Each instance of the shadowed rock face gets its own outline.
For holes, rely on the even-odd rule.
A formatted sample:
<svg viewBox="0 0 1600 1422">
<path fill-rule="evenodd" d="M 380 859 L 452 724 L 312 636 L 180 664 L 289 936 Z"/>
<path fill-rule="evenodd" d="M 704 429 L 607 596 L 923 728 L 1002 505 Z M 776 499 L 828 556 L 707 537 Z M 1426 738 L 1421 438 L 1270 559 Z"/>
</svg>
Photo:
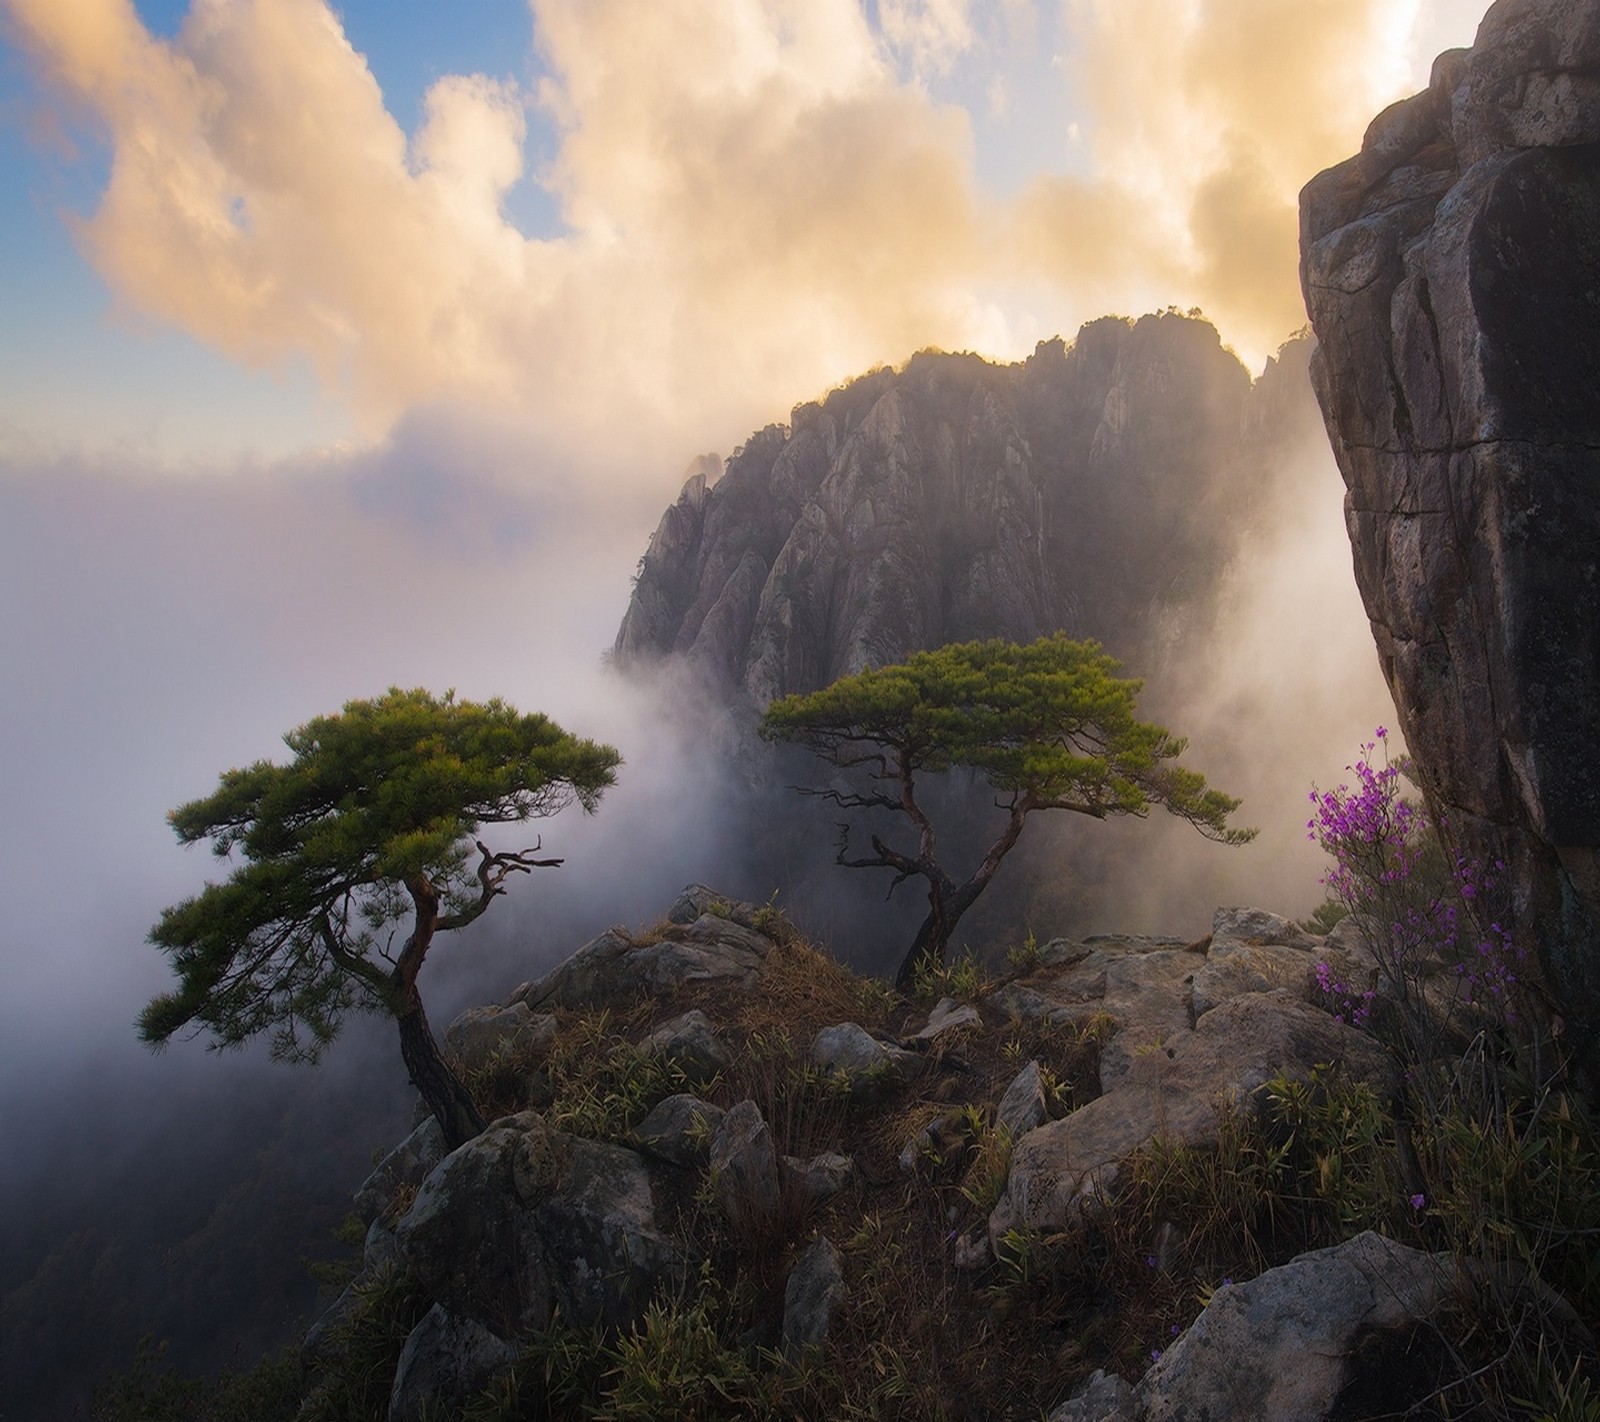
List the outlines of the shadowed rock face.
<svg viewBox="0 0 1600 1422">
<path fill-rule="evenodd" d="M 1151 671 L 1180 637 L 1193 632 L 1255 500 L 1313 408 L 1304 378 L 1305 342 L 1290 346 L 1255 385 L 1209 324 L 1169 313 L 1132 322 L 1112 317 L 1086 325 L 1071 345 L 1049 340 L 1020 365 L 996 366 L 970 355 L 918 354 L 901 371 L 879 370 L 793 412 L 791 424 L 757 433 L 725 466 L 703 460 L 652 538 L 615 648 L 623 664 L 676 653 L 716 685 L 745 692 L 757 704 L 948 642 L 995 636 L 1027 641 L 1057 629 L 1096 638 L 1139 671 Z"/>
<path fill-rule="evenodd" d="M 1301 196 L 1302 283 L 1319 345 L 1311 372 L 1347 491 L 1347 519 L 1358 581 L 1406 737 L 1449 836 L 1470 859 L 1505 862 L 1518 929 L 1537 952 L 1568 1037 L 1593 1073 L 1600 1062 L 1600 551 L 1600 9 L 1582 0 L 1501 0 L 1486 15 L 1472 50 L 1447 52 L 1436 61 L 1428 90 L 1385 111 L 1370 126 L 1359 155 L 1313 179 Z"/>
</svg>

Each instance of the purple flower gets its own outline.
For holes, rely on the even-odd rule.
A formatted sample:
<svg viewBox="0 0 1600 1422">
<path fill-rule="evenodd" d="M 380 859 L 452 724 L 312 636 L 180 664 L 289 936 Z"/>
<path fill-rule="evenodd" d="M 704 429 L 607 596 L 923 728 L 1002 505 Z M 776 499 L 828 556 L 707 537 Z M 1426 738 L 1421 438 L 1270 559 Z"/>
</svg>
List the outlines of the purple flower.
<svg viewBox="0 0 1600 1422">
<path fill-rule="evenodd" d="M 1425 1207 L 1426 1203 L 1426 1196 L 1422 1193 L 1417 1193 L 1410 1196 L 1410 1204 L 1413 1210 L 1419 1211 Z"/>
</svg>

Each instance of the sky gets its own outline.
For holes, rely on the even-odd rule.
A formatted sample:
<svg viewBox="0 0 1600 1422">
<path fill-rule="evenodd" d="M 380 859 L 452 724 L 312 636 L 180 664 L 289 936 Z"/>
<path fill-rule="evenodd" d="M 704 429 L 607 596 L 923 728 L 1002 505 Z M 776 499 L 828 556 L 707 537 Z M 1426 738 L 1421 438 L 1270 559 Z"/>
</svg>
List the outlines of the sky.
<svg viewBox="0 0 1600 1422">
<path fill-rule="evenodd" d="M 621 744 L 630 764 L 601 815 L 637 834 L 626 853 L 592 838 L 620 919 L 707 868 L 681 761 L 651 758 L 652 705 L 599 675 L 648 534 L 697 454 L 721 451 L 851 376 L 930 346 L 1011 360 L 1101 314 L 1200 308 L 1253 371 L 1305 320 L 1296 282 L 1296 192 L 1317 170 L 1354 152 L 1372 114 L 1423 85 L 1434 53 L 1470 41 L 1482 7 L 1462 0 L 460 0 L 448 6 L 375 0 L 0 0 L 0 852 L 16 902 L 0 930 L 3 1095 L 22 1091 L 26 1056 L 42 1046 L 121 1063 L 138 1006 L 166 977 L 142 936 L 162 906 L 197 887 L 202 867 L 172 846 L 164 810 L 208 790 L 221 768 L 273 753 L 283 729 L 392 682 L 499 695 Z M 1352 590 L 1324 597 L 1290 558 L 1301 599 L 1342 646 L 1365 637 Z M 1339 487 L 1330 463 L 1320 524 L 1337 532 Z M 1319 567 L 1348 584 L 1348 557 L 1324 542 Z"/>
</svg>

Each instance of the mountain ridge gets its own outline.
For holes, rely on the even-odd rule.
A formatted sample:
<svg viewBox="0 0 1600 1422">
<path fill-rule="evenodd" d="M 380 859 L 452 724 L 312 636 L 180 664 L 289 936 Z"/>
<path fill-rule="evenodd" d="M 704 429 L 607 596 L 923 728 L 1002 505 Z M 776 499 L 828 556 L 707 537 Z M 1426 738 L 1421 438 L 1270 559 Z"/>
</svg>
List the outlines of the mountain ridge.
<svg viewBox="0 0 1600 1422">
<path fill-rule="evenodd" d="M 971 354 L 917 353 L 899 369 L 881 367 L 793 410 L 789 425 L 768 425 L 723 462 L 711 455 L 696 461 L 679 497 L 665 512 L 643 557 L 613 653 L 622 666 L 679 656 L 721 688 L 760 704 L 929 647 L 988 635 L 1027 641 L 1054 630 L 1100 639 L 1117 656 L 1146 670 L 1196 628 L 1278 454 L 1317 415 L 1305 374 L 1310 342 L 1292 339 L 1255 381 L 1203 319 L 1168 312 L 1132 320 L 1110 316 L 1085 325 L 1073 341 L 1043 340 L 1026 360 L 1001 366 Z"/>
</svg>

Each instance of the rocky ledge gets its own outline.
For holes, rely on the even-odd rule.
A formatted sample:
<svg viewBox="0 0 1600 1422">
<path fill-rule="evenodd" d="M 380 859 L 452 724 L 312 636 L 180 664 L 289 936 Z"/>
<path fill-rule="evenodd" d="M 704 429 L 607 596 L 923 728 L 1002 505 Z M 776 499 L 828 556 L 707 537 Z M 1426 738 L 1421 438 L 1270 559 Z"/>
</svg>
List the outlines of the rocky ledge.
<svg viewBox="0 0 1600 1422">
<path fill-rule="evenodd" d="M 902 1325 L 900 1291 L 937 1298 L 948 1329 L 990 1339 L 973 1386 L 1003 1387 L 1055 1421 L 1219 1416 L 1308 1419 L 1344 1415 L 1377 1366 L 1461 1299 L 1456 1261 L 1368 1233 L 1205 1290 L 1126 1377 L 1078 1350 L 1041 1353 L 1058 1322 L 1029 1315 L 1020 1249 L 1086 1250 L 1113 1215 L 1124 1175 L 1152 1151 L 1214 1152 L 1228 1125 L 1260 1116 L 1269 1094 L 1336 1080 L 1381 1102 L 1393 1091 L 1389 1058 L 1371 1037 L 1325 1011 L 1317 964 L 1354 981 L 1366 950 L 1349 922 L 1323 939 L 1265 910 L 1220 909 L 1203 941 L 1106 935 L 1029 949 L 999 983 L 951 972 L 940 985 L 960 994 L 908 1002 L 851 974 L 796 937 L 778 915 L 692 885 L 650 931 L 610 930 L 504 1004 L 464 1012 L 446 1033 L 455 1061 L 497 1113 L 485 1133 L 448 1155 L 430 1118 L 378 1166 L 356 1197 L 368 1229 L 362 1273 L 306 1339 L 311 1377 L 337 1375 L 388 1285 L 403 1277 L 411 1304 L 388 1395 L 391 1421 L 455 1414 L 499 1379 L 540 1387 L 525 1362 L 537 1340 L 578 1330 L 589 1341 L 653 1327 L 651 1312 L 710 1288 L 740 1299 L 742 1344 L 778 1376 L 834 1349 L 914 1348 L 915 1338 L 872 1342 L 873 1331 Z M 1174 1297 L 1192 1297 L 1201 1275 L 1186 1219 L 1176 1217 L 1135 1243 Z M 946 1398 L 949 1415 L 988 1416 L 978 1395 Z M 1003 1296 L 1017 1307 L 998 1332 L 992 1310 Z"/>
</svg>

